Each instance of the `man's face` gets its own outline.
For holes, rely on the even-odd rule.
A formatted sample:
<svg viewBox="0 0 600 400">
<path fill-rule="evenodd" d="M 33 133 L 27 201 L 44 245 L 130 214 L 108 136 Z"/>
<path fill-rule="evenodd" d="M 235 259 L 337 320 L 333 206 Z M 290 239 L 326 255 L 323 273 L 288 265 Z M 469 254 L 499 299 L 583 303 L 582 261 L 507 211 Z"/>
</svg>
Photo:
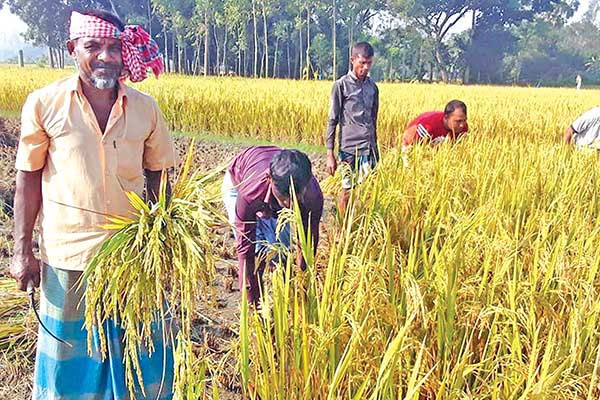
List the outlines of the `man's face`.
<svg viewBox="0 0 600 400">
<path fill-rule="evenodd" d="M 96 88 L 101 90 L 112 89 L 116 86 L 123 69 L 123 62 L 121 52 L 121 40 L 114 38 L 80 38 L 67 43 L 68 48 L 75 61 L 82 79 Z"/>
<path fill-rule="evenodd" d="M 280 193 L 275 186 L 276 185 L 272 185 L 272 192 L 278 203 L 280 207 L 285 208 L 290 208 L 291 200 L 290 196 L 286 196 Z"/>
<path fill-rule="evenodd" d="M 352 66 L 352 70 L 356 77 L 363 80 L 367 77 L 370 70 L 373 64 L 373 57 L 365 57 L 361 55 L 354 56 L 353 54 L 350 59 Z"/>
<path fill-rule="evenodd" d="M 462 108 L 456 108 L 455 111 L 448 115 L 444 116 L 444 124 L 447 130 L 452 132 L 457 135 L 464 133 L 467 129 L 467 116 L 465 112 Z"/>
<path fill-rule="evenodd" d="M 273 195 L 277 201 L 280 207 L 285 208 L 291 208 L 291 196 L 287 196 L 279 192 L 276 186 L 270 180 L 271 184 L 271 191 Z M 304 200 L 304 195 L 306 191 L 307 187 L 304 187 L 303 190 L 297 193 L 297 199 L 300 204 L 302 204 Z"/>
</svg>

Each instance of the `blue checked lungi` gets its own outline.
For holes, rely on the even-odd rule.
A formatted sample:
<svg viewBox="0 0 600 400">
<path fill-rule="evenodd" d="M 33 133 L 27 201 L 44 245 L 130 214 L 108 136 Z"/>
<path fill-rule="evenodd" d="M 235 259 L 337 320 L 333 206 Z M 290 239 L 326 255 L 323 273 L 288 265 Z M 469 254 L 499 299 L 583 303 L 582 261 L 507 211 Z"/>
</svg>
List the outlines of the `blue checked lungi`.
<svg viewBox="0 0 600 400">
<path fill-rule="evenodd" d="M 99 339 L 96 333 L 93 338 L 93 354 L 89 355 L 87 345 L 87 331 L 84 327 L 84 302 L 81 301 L 84 289 L 77 290 L 82 272 L 64 270 L 44 265 L 41 272 L 41 284 L 39 314 L 46 327 L 55 335 L 69 343 L 72 348 L 55 340 L 40 326 L 39 330 L 34 379 L 33 400 L 126 400 L 130 398 L 125 382 L 125 370 L 123 362 L 123 331 L 111 320 L 104 325 L 108 349 L 106 358 L 102 362 L 99 350 Z M 153 332 L 154 351 L 150 357 L 147 353 L 139 355 L 146 398 L 137 387 L 136 399 L 172 399 L 173 395 L 174 359 L 171 345 L 165 346 L 162 333 L 162 324 L 157 324 Z M 165 370 L 162 391 L 158 392 Z"/>
<path fill-rule="evenodd" d="M 379 161 L 379 158 L 376 152 L 372 151 L 366 155 L 357 155 L 339 150 L 339 155 L 341 174 L 342 188 L 346 190 L 352 189 L 357 184 L 361 184 L 364 179 L 373 172 Z"/>
</svg>

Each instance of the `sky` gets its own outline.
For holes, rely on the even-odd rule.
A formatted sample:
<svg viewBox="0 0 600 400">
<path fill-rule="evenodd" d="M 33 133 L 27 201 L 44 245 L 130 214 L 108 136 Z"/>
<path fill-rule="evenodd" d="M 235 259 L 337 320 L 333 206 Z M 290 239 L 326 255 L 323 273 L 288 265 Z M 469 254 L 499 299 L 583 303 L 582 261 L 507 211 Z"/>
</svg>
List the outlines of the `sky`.
<svg viewBox="0 0 600 400">
<path fill-rule="evenodd" d="M 37 59 L 45 50 L 36 48 L 33 46 L 26 43 L 21 35 L 27 28 L 26 24 L 17 17 L 11 14 L 10 13 L 7 7 L 0 9 L 0 60 L 3 61 L 11 59 L 16 59 L 17 55 L 17 50 L 23 50 L 25 58 L 27 62 Z"/>
<path fill-rule="evenodd" d="M 17 33 L 21 33 L 25 31 L 27 27 L 25 23 L 19 18 L 11 13 L 6 5 L 0 11 L 0 38 L 9 34 Z"/>
</svg>

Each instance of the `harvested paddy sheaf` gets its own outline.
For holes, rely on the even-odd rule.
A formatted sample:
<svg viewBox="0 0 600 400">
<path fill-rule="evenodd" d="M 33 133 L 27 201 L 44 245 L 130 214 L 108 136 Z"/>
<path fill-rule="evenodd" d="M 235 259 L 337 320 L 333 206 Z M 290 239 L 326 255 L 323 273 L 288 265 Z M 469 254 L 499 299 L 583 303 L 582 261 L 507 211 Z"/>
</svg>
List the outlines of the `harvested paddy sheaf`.
<svg viewBox="0 0 600 400">
<path fill-rule="evenodd" d="M 0 118 L 0 209 L 9 214 L 11 213 L 12 205 L 14 194 L 14 183 L 15 175 L 14 162 L 18 140 L 19 131 L 18 124 L 14 119 L 6 119 Z"/>
</svg>

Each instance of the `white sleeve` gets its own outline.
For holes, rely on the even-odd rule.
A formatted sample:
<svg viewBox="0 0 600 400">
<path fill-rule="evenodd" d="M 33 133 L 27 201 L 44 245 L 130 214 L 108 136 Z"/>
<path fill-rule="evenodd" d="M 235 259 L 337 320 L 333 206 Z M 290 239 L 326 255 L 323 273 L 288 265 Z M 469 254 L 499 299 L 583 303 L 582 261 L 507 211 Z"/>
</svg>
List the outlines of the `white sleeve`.
<svg viewBox="0 0 600 400">
<path fill-rule="evenodd" d="M 571 126 L 573 130 L 576 134 L 580 134 L 580 135 L 584 133 L 593 126 L 597 126 L 600 122 L 600 108 L 595 108 L 586 112 L 573 122 Z"/>
</svg>

